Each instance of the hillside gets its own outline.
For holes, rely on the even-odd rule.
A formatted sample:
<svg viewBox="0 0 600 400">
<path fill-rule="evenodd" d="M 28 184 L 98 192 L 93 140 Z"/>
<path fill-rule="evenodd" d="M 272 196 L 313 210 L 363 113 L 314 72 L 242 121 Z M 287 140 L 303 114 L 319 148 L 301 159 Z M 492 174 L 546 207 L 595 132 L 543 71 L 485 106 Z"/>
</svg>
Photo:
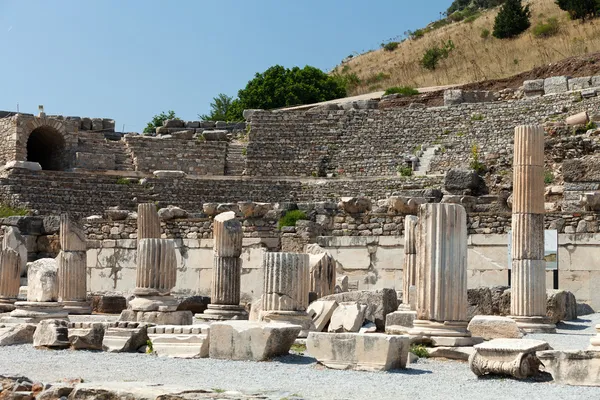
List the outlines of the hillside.
<svg viewBox="0 0 600 400">
<path fill-rule="evenodd" d="M 356 95 L 385 89 L 394 86 L 404 86 L 423 87 L 453 84 L 460 84 L 505 78 L 515 75 L 571 57 L 595 53 L 600 51 L 600 19 L 583 22 L 570 20 L 567 13 L 559 9 L 553 0 L 531 0 L 531 28 L 514 40 L 499 40 L 490 35 L 484 38 L 482 34 L 485 29 L 492 31 L 498 8 L 482 12 L 473 22 L 456 22 L 428 32 L 422 38 L 405 40 L 393 52 L 380 49 L 354 57 L 336 68 L 335 72 L 349 75 L 356 74 L 360 82 L 357 86 L 350 88 L 348 95 Z M 447 59 L 442 59 L 435 71 L 428 71 L 419 64 L 426 50 L 452 39 L 455 47 Z M 545 38 L 536 38 L 531 32 L 537 24 L 546 22 L 550 18 L 557 18 L 559 29 L 558 34 Z"/>
</svg>

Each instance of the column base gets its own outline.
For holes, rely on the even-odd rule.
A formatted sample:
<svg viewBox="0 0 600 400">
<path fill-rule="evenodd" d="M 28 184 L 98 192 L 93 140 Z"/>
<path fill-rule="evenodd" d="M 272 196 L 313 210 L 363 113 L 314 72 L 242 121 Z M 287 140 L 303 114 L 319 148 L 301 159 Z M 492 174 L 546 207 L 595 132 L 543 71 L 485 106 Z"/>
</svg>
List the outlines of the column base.
<svg viewBox="0 0 600 400">
<path fill-rule="evenodd" d="M 92 314 L 92 308 L 89 302 L 81 301 L 83 302 L 77 301 L 62 301 L 63 308 L 68 314 L 77 315 L 88 315 Z"/>
<path fill-rule="evenodd" d="M 542 316 L 508 316 L 516 322 L 519 329 L 526 333 L 556 333 L 556 325 L 551 322 L 548 317 Z"/>
<path fill-rule="evenodd" d="M 64 311 L 62 303 L 56 302 L 28 302 L 18 301 L 14 303 L 15 309 L 11 312 L 9 317 L 4 317 L 0 319 L 0 322 L 7 323 L 37 323 L 46 319 L 61 319 L 68 320 L 68 313 Z"/>
<path fill-rule="evenodd" d="M 428 343 L 434 346 L 442 346 L 453 347 L 472 346 L 484 341 L 480 338 L 471 337 L 471 333 L 467 329 L 468 323 L 461 321 L 451 321 L 441 322 L 425 320 L 415 320 L 413 323 L 413 328 L 408 331 L 408 335 L 415 336 L 414 342 Z"/>
<path fill-rule="evenodd" d="M 3 298 L 5 299 L 0 299 L 0 313 L 5 313 L 13 311 L 15 308 L 14 303 L 18 300 L 16 299 L 7 299 Z"/>
<path fill-rule="evenodd" d="M 312 318 L 305 312 L 297 311 L 261 311 L 260 316 L 260 320 L 267 322 L 282 323 L 288 323 L 294 325 L 298 325 L 302 327 L 298 337 L 303 338 L 308 337 L 309 332 L 317 330 L 314 326 Z"/>
<path fill-rule="evenodd" d="M 209 304 L 203 314 L 195 314 L 195 318 L 201 319 L 207 321 L 237 320 L 248 320 L 249 317 L 248 314 L 244 308 L 238 305 L 229 305 Z"/>
<path fill-rule="evenodd" d="M 134 311 L 138 311 L 147 312 L 152 311 L 165 312 L 169 312 L 176 311 L 179 304 L 177 300 L 170 295 L 162 296 L 148 296 L 136 294 L 135 298 L 129 302 L 128 308 Z"/>
</svg>

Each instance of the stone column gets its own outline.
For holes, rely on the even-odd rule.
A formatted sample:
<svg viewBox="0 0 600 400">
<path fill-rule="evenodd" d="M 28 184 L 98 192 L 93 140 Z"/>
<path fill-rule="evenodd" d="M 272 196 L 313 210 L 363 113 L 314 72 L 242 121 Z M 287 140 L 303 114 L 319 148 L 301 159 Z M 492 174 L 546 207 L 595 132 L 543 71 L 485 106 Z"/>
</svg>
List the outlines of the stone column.
<svg viewBox="0 0 600 400">
<path fill-rule="evenodd" d="M 59 237 L 61 250 L 57 258 L 58 296 L 58 301 L 62 303 L 65 311 L 71 314 L 91 314 L 91 306 L 87 299 L 87 257 L 86 253 L 87 247 L 85 234 L 81 226 L 70 218 L 67 214 L 60 215 L 60 226 Z"/>
<path fill-rule="evenodd" d="M 242 260 L 241 260 L 243 233 L 241 222 L 235 218 L 235 212 L 229 211 L 216 216 L 213 223 L 214 251 L 214 258 L 211 289 L 211 302 L 203 315 L 198 316 L 204 319 L 213 320 L 248 319 L 248 313 L 240 306 L 241 282 L 241 272 Z"/>
<path fill-rule="evenodd" d="M 308 254 L 300 253 L 270 253 L 265 253 L 263 260 L 264 274 L 264 289 L 262 297 L 262 306 L 261 319 L 270 322 L 286 322 L 303 326 L 300 337 L 306 337 L 311 327 L 312 320 L 306 311 L 308 307 L 310 286 L 310 275 L 309 268 L 310 258 Z"/>
<path fill-rule="evenodd" d="M 414 216 L 408 214 L 405 218 L 405 225 L 404 234 L 405 239 L 404 250 L 405 256 L 403 268 L 403 302 L 398 310 L 416 310 L 416 299 L 414 293 L 414 288 L 412 291 L 413 293 L 411 298 L 411 287 L 416 287 L 416 275 L 417 253 L 417 239 L 416 241 L 418 217 Z"/>
<path fill-rule="evenodd" d="M 546 316 L 546 273 L 544 255 L 544 132 L 542 126 L 531 125 L 515 127 L 512 221 L 512 268 L 511 313 L 520 328 L 526 332 L 555 332 L 555 327 Z"/>
<path fill-rule="evenodd" d="M 467 330 L 467 238 L 466 211 L 460 204 L 425 204 L 420 206 L 417 232 L 418 236 L 418 255 L 416 273 L 417 297 L 417 318 L 414 322 L 414 328 L 408 332 L 414 335 L 432 337 L 434 344 L 456 346 L 471 345 L 470 334 Z"/>
<path fill-rule="evenodd" d="M 137 235 L 138 243 L 140 239 L 152 238 L 161 238 L 161 230 L 160 219 L 155 205 L 151 203 L 138 204 L 137 231 Z"/>
<path fill-rule="evenodd" d="M 20 255 L 13 249 L 8 248 L 0 251 L 0 312 L 9 312 L 15 310 L 14 303 L 19 295 L 21 270 L 20 261 Z"/>
<path fill-rule="evenodd" d="M 320 298 L 335 293 L 336 279 L 336 263 L 332 256 L 317 244 L 308 244 L 305 248 L 305 252 L 309 255 L 310 287 L 310 291 L 315 293 L 317 298 Z"/>
</svg>

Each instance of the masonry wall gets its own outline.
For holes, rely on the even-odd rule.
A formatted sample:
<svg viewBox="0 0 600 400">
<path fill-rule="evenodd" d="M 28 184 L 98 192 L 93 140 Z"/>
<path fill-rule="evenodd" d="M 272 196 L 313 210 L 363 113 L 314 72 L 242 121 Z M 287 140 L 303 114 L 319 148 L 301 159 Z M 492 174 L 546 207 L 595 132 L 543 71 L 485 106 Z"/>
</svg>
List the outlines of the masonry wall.
<svg viewBox="0 0 600 400">
<path fill-rule="evenodd" d="M 14 160 L 16 156 L 16 124 L 14 118 L 7 117 L 0 119 L 0 165 L 4 165 L 6 162 Z"/>
</svg>

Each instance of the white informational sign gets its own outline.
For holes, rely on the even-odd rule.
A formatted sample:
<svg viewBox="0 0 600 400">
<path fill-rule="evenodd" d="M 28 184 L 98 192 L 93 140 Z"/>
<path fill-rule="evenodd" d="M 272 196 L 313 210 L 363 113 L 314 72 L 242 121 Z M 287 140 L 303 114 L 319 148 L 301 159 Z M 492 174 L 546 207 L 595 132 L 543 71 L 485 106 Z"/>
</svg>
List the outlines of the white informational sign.
<svg viewBox="0 0 600 400">
<path fill-rule="evenodd" d="M 544 230 L 544 256 L 546 263 L 546 270 L 558 270 L 558 230 Z M 512 270 L 512 232 L 509 231 L 508 236 L 508 268 Z"/>
</svg>

